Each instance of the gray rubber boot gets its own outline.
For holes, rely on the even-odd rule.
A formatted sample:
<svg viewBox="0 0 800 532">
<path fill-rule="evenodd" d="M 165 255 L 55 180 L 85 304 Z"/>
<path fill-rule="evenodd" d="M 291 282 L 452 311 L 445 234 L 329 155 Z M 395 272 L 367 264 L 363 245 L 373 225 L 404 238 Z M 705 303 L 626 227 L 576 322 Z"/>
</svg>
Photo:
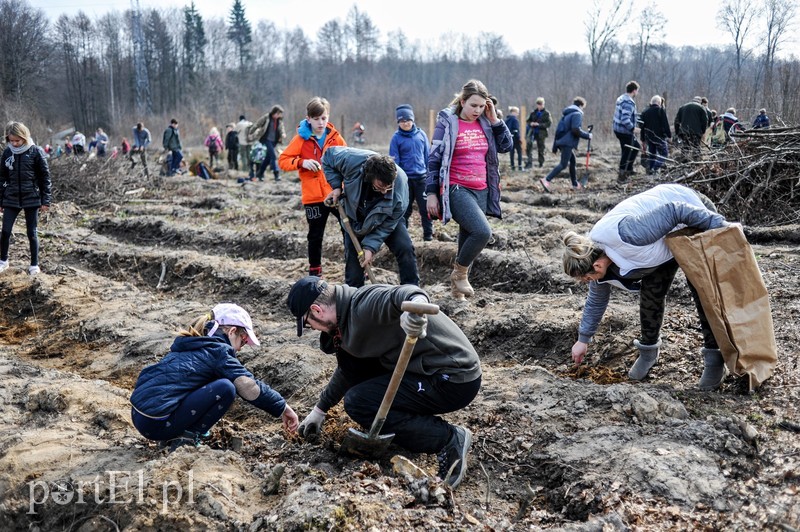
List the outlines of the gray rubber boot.
<svg viewBox="0 0 800 532">
<path fill-rule="evenodd" d="M 704 369 L 697 387 L 702 391 L 711 391 L 719 388 L 723 380 L 728 373 L 721 351 L 718 349 L 701 348 L 701 353 L 704 358 Z"/>
<path fill-rule="evenodd" d="M 639 356 L 629 371 L 628 375 L 630 380 L 640 380 L 644 379 L 657 360 L 659 353 L 659 349 L 663 341 L 659 338 L 658 343 L 651 345 L 643 345 L 638 340 L 634 340 L 634 345 L 639 349 Z"/>
</svg>

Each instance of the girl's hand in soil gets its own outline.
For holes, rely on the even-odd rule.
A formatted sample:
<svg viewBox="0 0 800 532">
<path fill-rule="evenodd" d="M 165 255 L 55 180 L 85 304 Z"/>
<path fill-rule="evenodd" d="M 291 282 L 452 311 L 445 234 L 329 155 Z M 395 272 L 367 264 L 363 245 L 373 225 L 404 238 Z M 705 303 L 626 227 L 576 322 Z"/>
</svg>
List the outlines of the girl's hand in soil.
<svg viewBox="0 0 800 532">
<path fill-rule="evenodd" d="M 283 423 L 284 429 L 292 433 L 297 431 L 299 424 L 299 420 L 297 415 L 291 407 L 287 404 L 281 416 Z"/>
<path fill-rule="evenodd" d="M 572 358 L 576 366 L 581 364 L 586 354 L 588 348 L 588 344 L 580 341 L 577 341 L 572 348 Z"/>
</svg>

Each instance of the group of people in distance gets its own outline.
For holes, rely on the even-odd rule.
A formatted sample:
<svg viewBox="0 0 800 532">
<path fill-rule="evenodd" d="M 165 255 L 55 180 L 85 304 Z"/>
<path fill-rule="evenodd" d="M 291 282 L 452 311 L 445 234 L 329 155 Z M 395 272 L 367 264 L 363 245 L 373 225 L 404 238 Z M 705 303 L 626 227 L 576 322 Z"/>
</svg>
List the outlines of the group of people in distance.
<svg viewBox="0 0 800 532">
<path fill-rule="evenodd" d="M 320 331 L 320 350 L 336 357 L 336 369 L 303 422 L 282 395 L 248 371 L 236 356 L 245 345 L 260 346 L 250 314 L 239 305 L 222 302 L 181 331 L 166 356 L 141 371 L 131 397 L 133 424 L 144 437 L 172 447 L 201 444 L 238 396 L 283 422 L 284 429 L 312 440 L 319 436 L 328 410 L 343 400 L 346 414 L 366 429 L 373 422 L 406 336 L 417 338 L 414 353 L 382 431 L 395 434 L 394 442 L 412 452 L 438 454 L 440 477 L 454 489 L 464 479 L 473 434 L 469 428 L 449 423 L 440 416 L 467 407 L 480 391 L 482 372 L 478 353 L 461 329 L 443 312 L 429 316 L 400 310 L 404 301 L 430 302 L 430 296 L 420 287 L 415 252 L 406 226 L 413 200 L 429 220 L 455 221 L 459 227 L 457 250 L 449 278 L 452 297 L 462 299 L 474 295 L 468 271 L 493 234 L 487 217 L 501 217 L 499 155 L 513 150 L 513 133 L 497 113 L 496 102 L 482 82 L 470 79 L 438 117 L 431 143 L 415 124 L 413 109 L 407 104 L 396 107 L 398 128 L 387 155 L 349 147 L 329 119 L 330 103 L 322 97 L 312 97 L 292 139 L 276 161 L 282 170 L 298 172 L 308 229 L 309 275 L 292 284 L 285 302 L 296 323 L 298 337 L 307 329 Z M 640 293 L 641 336 L 633 342 L 640 352 L 627 376 L 636 382 L 645 378 L 658 359 L 665 300 L 678 266 L 663 239 L 682 225 L 707 230 L 729 225 L 707 198 L 685 186 L 667 183 L 625 199 L 603 216 L 585 237 L 569 231 L 563 238 L 563 272 L 590 287 L 571 357 L 581 364 L 609 303 L 612 286 Z M 46 162 L 22 123 L 9 123 L 5 131 L 7 143 L 0 172 L 3 184 L 3 227 L 0 269 L 7 268 L 8 237 L 15 217 L 25 209 L 34 267 L 36 214 L 50 204 L 50 180 Z M 340 217 L 339 205 L 352 226 L 357 243 L 345 234 L 345 284 L 330 283 L 322 278 L 322 241 L 328 216 Z M 578 97 L 562 114 L 554 145 L 562 154 L 560 165 L 574 171 L 574 146 L 580 138 L 592 138 L 581 126 L 585 101 Z M 704 391 L 718 388 L 726 375 L 722 355 L 692 285 L 702 331 L 704 368 L 698 386 Z M 400 285 L 364 284 L 364 270 L 384 243 L 398 259 Z M 164 144 L 180 151 L 176 120 L 164 134 Z M 139 123 L 134 130 L 134 146 L 146 147 L 150 133 Z M 534 121 L 544 129 L 543 100 Z M 431 226 L 423 225 L 424 238 L 432 236 Z M 13 192 L 24 179 L 24 195 Z M 541 182 L 547 190 L 551 176 Z"/>
</svg>

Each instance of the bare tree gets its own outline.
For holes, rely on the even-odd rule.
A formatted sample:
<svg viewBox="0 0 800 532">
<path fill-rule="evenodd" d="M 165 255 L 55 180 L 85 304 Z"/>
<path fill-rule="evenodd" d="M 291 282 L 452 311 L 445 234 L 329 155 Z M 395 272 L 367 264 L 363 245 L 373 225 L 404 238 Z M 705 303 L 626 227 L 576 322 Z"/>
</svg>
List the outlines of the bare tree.
<svg viewBox="0 0 800 532">
<path fill-rule="evenodd" d="M 752 51 L 745 48 L 747 38 L 754 22 L 760 14 L 760 7 L 754 6 L 751 0 L 725 0 L 720 8 L 718 12 L 719 27 L 728 32 L 733 39 L 735 56 L 737 86 L 740 79 L 743 61 L 750 55 Z"/>
<path fill-rule="evenodd" d="M 9 96 L 14 95 L 18 101 L 24 98 L 29 89 L 33 89 L 34 83 L 41 78 L 47 67 L 51 49 L 47 38 L 48 22 L 43 11 L 29 6 L 27 2 L 15 0 L 0 0 L 0 72 L 0 93 Z"/>
<path fill-rule="evenodd" d="M 508 57 L 512 55 L 511 51 L 503 36 L 498 34 L 486 32 L 480 32 L 477 38 L 476 44 L 478 53 L 474 60 L 485 62 L 490 64 L 498 60 Z"/>
<path fill-rule="evenodd" d="M 797 8 L 795 0 L 764 0 L 765 29 L 763 36 L 764 40 L 765 92 L 771 93 L 774 66 L 777 52 L 788 36 L 787 31 L 793 23 Z"/>
<path fill-rule="evenodd" d="M 318 58 L 325 63 L 338 64 L 342 64 L 346 58 L 347 54 L 346 49 L 346 42 L 345 29 L 339 20 L 330 20 L 324 24 L 318 32 L 317 39 L 316 53 Z"/>
<path fill-rule="evenodd" d="M 592 9 L 585 24 L 585 35 L 589 49 L 593 74 L 607 60 L 617 36 L 628 20 L 632 7 L 632 0 L 611 0 L 611 4 L 606 11 L 601 0 L 594 0 Z"/>
<path fill-rule="evenodd" d="M 353 59 L 357 62 L 365 61 L 370 62 L 376 60 L 380 52 L 379 39 L 380 41 L 380 32 L 374 25 L 371 19 L 367 14 L 360 11 L 356 5 L 353 5 L 347 16 L 345 27 L 345 33 L 353 45 L 354 54 Z"/>
<path fill-rule="evenodd" d="M 652 46 L 663 40 L 666 21 L 665 16 L 656 7 L 650 6 L 642 11 L 639 17 L 639 27 L 636 36 L 636 41 L 634 55 L 636 77 L 641 78 L 644 68 L 647 63 Z"/>
</svg>

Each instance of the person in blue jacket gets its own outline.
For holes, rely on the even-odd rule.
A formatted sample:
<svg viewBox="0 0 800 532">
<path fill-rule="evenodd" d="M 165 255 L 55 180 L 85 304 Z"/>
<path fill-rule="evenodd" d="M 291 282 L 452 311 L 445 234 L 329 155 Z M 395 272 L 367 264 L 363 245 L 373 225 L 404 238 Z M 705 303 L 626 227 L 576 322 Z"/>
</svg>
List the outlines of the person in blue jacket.
<svg viewBox="0 0 800 532">
<path fill-rule="evenodd" d="M 408 178 L 409 201 L 404 216 L 405 224 L 408 228 L 408 221 L 413 210 L 413 203 L 416 201 L 420 216 L 423 230 L 423 241 L 432 241 L 432 222 L 427 213 L 427 194 L 425 190 L 425 181 L 430 142 L 427 136 L 423 130 L 416 126 L 412 105 L 404 104 L 396 108 L 398 127 L 391 140 L 389 150 L 389 155 L 394 158 L 397 165 L 404 170 Z"/>
<path fill-rule="evenodd" d="M 242 307 L 229 303 L 221 303 L 214 307 L 211 314 L 203 316 L 176 338 L 168 354 L 158 362 L 142 369 L 131 397 L 133 424 L 142 435 L 151 440 L 172 442 L 173 447 L 185 444 L 199 445 L 202 439 L 207 438 L 210 430 L 224 415 L 232 404 L 237 394 L 245 400 L 275 417 L 281 417 L 285 429 L 293 433 L 299 425 L 297 415 L 280 394 L 253 376 L 235 356 L 246 345 L 261 345 L 254 332 L 251 317 Z"/>
<path fill-rule="evenodd" d="M 577 180 L 575 149 L 577 149 L 580 139 L 592 139 L 592 134 L 588 131 L 581 129 L 583 117 L 583 110 L 586 105 L 586 100 L 581 97 L 576 97 L 571 105 L 562 110 L 562 117 L 555 131 L 553 149 L 553 153 L 561 152 L 561 159 L 557 166 L 544 178 L 539 181 L 547 193 L 552 192 L 551 181 L 564 169 L 569 167 L 569 173 L 573 189 L 578 190 L 582 187 Z"/>
</svg>

